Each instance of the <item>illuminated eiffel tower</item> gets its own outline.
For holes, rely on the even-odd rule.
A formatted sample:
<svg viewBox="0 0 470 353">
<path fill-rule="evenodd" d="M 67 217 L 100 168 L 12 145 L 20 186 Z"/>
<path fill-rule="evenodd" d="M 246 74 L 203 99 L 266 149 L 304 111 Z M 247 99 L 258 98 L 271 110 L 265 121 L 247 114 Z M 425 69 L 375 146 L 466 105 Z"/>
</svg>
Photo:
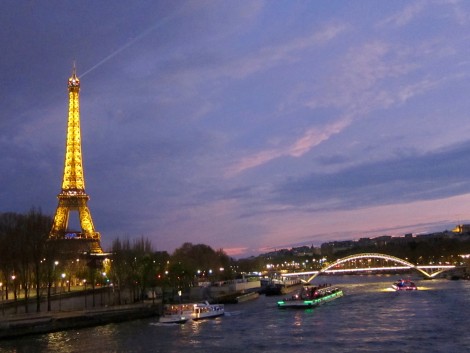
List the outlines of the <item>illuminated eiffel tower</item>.
<svg viewBox="0 0 470 353">
<path fill-rule="evenodd" d="M 55 214 L 52 228 L 49 236 L 49 240 L 58 241 L 63 252 L 74 253 L 102 254 L 103 253 L 100 243 L 100 236 L 99 232 L 95 231 L 90 211 L 87 205 L 89 198 L 85 191 L 85 184 L 82 160 L 79 103 L 79 98 L 80 82 L 76 74 L 76 69 L 74 64 L 72 75 L 68 81 L 69 103 L 66 148 L 62 186 L 61 192 L 58 196 L 58 206 Z M 68 230 L 70 212 L 78 212 L 81 230 Z"/>
</svg>

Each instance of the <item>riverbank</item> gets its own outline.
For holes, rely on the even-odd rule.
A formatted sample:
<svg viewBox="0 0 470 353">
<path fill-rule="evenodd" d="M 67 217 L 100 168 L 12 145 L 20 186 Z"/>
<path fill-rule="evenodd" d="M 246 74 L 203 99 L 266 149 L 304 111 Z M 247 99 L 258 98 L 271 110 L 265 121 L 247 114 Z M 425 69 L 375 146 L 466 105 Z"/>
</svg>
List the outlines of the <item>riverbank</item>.
<svg viewBox="0 0 470 353">
<path fill-rule="evenodd" d="M 136 304 L 110 307 L 79 311 L 37 313 L 13 315 L 0 318 L 0 339 L 9 338 L 13 338 L 26 335 L 47 333 L 66 330 L 76 329 L 132 320 L 157 316 L 160 309 L 158 305 L 140 303 Z"/>
</svg>

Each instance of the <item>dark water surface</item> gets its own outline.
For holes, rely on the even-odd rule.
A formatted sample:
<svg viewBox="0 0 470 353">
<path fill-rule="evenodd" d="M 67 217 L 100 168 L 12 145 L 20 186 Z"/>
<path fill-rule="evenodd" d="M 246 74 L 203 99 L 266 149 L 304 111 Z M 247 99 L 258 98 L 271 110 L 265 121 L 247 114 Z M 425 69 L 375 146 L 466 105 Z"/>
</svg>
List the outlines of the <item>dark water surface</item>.
<svg viewBox="0 0 470 353">
<path fill-rule="evenodd" d="M 470 352 L 470 281 L 429 280 L 415 280 L 420 290 L 413 292 L 396 292 L 389 289 L 396 276 L 333 276 L 319 279 L 340 285 L 344 289 L 345 296 L 315 309 L 285 310 L 277 309 L 276 302 L 280 297 L 261 297 L 254 301 L 233 305 L 226 305 L 227 315 L 217 319 L 187 323 L 183 325 L 159 325 L 156 319 L 149 319 L 78 330 L 61 332 L 12 340 L 0 341 L 0 352 L 166 352 L 171 353 L 216 352 L 323 352 L 428 352 Z"/>
</svg>

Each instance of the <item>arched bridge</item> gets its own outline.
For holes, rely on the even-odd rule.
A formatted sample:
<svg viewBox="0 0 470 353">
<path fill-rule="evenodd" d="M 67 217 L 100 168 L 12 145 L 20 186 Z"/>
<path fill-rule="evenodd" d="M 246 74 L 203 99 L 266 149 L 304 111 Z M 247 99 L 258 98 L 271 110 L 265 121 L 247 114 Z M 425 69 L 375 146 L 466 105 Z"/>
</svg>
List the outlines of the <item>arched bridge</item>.
<svg viewBox="0 0 470 353">
<path fill-rule="evenodd" d="M 377 253 L 362 253 L 341 258 L 317 271 L 313 271 L 293 273 L 284 274 L 283 276 L 296 277 L 304 276 L 303 277 L 309 276 L 306 282 L 310 282 L 320 274 L 327 273 L 369 272 L 373 272 L 389 270 L 416 270 L 425 276 L 425 277 L 432 278 L 443 272 L 453 269 L 457 266 L 453 265 L 415 265 L 407 261 L 394 256 Z M 377 262 L 381 262 L 380 266 L 375 264 Z M 367 260 L 365 266 L 363 260 Z M 344 266 L 349 263 L 352 266 Z"/>
</svg>

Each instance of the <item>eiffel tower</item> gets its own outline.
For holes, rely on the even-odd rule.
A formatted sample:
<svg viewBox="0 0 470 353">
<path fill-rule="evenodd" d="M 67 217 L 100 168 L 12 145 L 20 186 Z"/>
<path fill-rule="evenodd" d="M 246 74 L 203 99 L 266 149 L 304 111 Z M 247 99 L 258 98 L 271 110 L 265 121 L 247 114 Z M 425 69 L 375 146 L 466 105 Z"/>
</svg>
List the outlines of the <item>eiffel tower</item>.
<svg viewBox="0 0 470 353">
<path fill-rule="evenodd" d="M 85 184 L 82 160 L 80 123 L 79 100 L 80 81 L 76 74 L 76 69 L 74 64 L 72 75 L 68 81 L 69 103 L 66 148 L 62 186 L 61 192 L 57 196 L 59 200 L 54 219 L 51 231 L 48 240 L 58 242 L 63 253 L 78 253 L 99 254 L 103 253 L 100 243 L 100 233 L 95 230 L 90 211 L 87 205 L 89 198 L 85 191 Z M 70 212 L 78 212 L 81 230 L 68 230 Z"/>
</svg>

